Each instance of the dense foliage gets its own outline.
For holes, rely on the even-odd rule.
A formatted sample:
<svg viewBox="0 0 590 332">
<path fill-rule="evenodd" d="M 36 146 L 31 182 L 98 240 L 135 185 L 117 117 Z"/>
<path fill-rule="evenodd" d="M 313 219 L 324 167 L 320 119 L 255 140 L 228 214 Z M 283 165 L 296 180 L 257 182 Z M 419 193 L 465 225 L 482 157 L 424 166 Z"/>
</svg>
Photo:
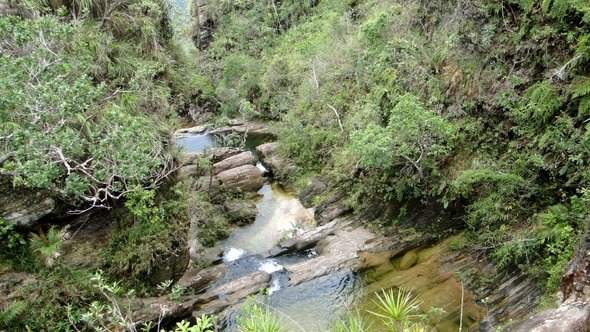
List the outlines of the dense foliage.
<svg viewBox="0 0 590 332">
<path fill-rule="evenodd" d="M 174 37 L 168 3 L 159 0 L 99 1 L 26 1 L 30 9 L 18 11 L 22 16 L 0 16 L 0 176 L 3 189 L 47 193 L 65 204 L 71 212 L 91 211 L 83 216 L 85 223 L 97 223 L 109 231 L 109 237 L 101 247 L 63 258 L 65 229 L 38 227 L 28 237 L 16 231 L 13 225 L 0 219 L 0 271 L 24 271 L 25 281 L 9 280 L 8 287 L 18 286 L 0 306 L 0 329 L 9 326 L 11 330 L 56 331 L 92 329 L 92 325 L 84 321 L 84 315 L 97 303 L 104 305 L 109 299 L 94 287 L 92 277 L 99 268 L 104 271 L 104 280 L 123 280 L 117 284 L 124 292 L 133 288 L 140 295 L 154 294 L 154 284 L 151 275 L 185 250 L 187 223 L 186 191 L 170 183 L 170 176 L 174 170 L 171 130 L 179 111 L 186 109 L 199 89 L 202 78 L 193 73 L 195 63 Z M 95 207 L 115 208 L 109 214 Z"/>
<path fill-rule="evenodd" d="M 217 111 L 229 116 L 239 114 L 277 120 L 277 130 L 287 156 L 302 166 L 302 173 L 316 173 L 330 180 L 333 187 L 347 193 L 349 205 L 358 209 L 373 204 L 402 207 L 415 199 L 432 204 L 458 207 L 469 234 L 469 248 L 488 253 L 501 268 L 520 267 L 541 277 L 550 276 L 547 287 L 554 290 L 565 263 L 572 256 L 577 237 L 589 219 L 588 197 L 590 152 L 590 6 L 585 1 L 545 0 L 474 1 L 350 0 L 300 2 L 296 7 L 290 1 L 268 2 L 211 0 L 210 15 L 215 31 L 213 41 L 200 55 L 205 65 L 200 69 L 214 81 Z"/>
<path fill-rule="evenodd" d="M 11 178 L 15 187 L 24 187 L 50 190 L 57 196 L 80 208 L 107 207 L 115 200 L 140 188 L 156 188 L 174 169 L 169 151 L 169 126 L 175 108 L 183 107 L 193 93 L 184 85 L 187 79 L 179 76 L 178 69 L 184 65 L 181 53 L 173 49 L 167 5 L 159 1 L 144 0 L 126 3 L 92 2 L 68 3 L 63 6 L 53 3 L 34 3 L 41 13 L 57 12 L 57 15 L 46 14 L 34 19 L 11 17 L 0 18 L 0 71 L 3 78 L 0 84 L 0 157 L 1 173 Z"/>
</svg>

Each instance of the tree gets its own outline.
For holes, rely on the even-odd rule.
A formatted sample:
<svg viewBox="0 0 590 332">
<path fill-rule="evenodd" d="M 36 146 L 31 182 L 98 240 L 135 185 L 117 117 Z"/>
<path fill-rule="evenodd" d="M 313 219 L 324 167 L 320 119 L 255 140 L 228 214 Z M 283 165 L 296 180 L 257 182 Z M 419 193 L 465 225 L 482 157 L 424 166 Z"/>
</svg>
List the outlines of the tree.
<svg viewBox="0 0 590 332">
<path fill-rule="evenodd" d="M 0 74 L 3 78 L 0 82 L 0 173 L 11 178 L 15 186 L 50 190 L 66 201 L 86 209 L 97 207 L 109 207 L 113 201 L 138 188 L 154 188 L 173 171 L 172 157 L 167 151 L 168 131 L 159 114 L 143 114 L 144 110 L 151 108 L 154 99 L 160 98 L 151 79 L 160 71 L 161 64 L 135 59 L 128 83 L 119 80 L 116 85 L 110 86 L 108 81 L 97 82 L 98 78 L 91 75 L 102 51 L 94 47 L 103 43 L 114 43 L 109 35 L 96 29 L 99 23 L 64 22 L 50 15 L 42 18 L 30 20 L 13 17 L 0 18 Z M 112 55 L 111 61 L 123 60 Z M 111 64 L 114 71 L 121 68 Z"/>
<path fill-rule="evenodd" d="M 388 114 L 389 118 L 386 127 L 375 124 L 370 124 L 365 128 L 351 133 L 351 147 L 361 159 L 360 164 L 365 167 L 380 170 L 387 170 L 392 168 L 401 169 L 412 169 L 414 174 L 420 179 L 424 178 L 426 166 L 434 166 L 438 157 L 443 156 L 451 149 L 449 143 L 453 133 L 453 126 L 443 117 L 425 108 L 415 95 L 405 94 L 399 98 L 398 102 Z"/>
</svg>

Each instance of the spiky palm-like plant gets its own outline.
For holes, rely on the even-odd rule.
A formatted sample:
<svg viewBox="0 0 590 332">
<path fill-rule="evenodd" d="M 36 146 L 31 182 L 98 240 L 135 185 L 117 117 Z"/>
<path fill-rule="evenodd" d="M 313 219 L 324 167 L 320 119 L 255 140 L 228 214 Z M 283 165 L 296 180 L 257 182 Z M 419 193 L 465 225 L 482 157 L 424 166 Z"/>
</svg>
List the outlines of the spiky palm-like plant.
<svg viewBox="0 0 590 332">
<path fill-rule="evenodd" d="M 421 314 L 419 306 L 421 302 L 412 296 L 411 292 L 400 289 L 396 293 L 391 289 L 382 291 L 382 295 L 376 294 L 377 298 L 374 302 L 377 305 L 379 312 L 369 311 L 368 312 L 383 319 L 392 332 L 421 331 L 425 331 L 425 326 L 420 322 L 425 316 Z"/>
</svg>

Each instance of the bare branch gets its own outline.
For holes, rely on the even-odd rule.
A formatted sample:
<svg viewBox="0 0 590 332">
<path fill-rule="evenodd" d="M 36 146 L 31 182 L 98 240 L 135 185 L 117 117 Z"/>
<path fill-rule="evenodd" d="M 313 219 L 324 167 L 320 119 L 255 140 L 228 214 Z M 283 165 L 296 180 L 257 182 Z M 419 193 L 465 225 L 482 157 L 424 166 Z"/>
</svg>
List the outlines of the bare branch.
<svg viewBox="0 0 590 332">
<path fill-rule="evenodd" d="M 0 166 L 5 162 L 10 159 L 16 156 L 16 153 L 14 152 L 10 152 L 2 156 L 0 156 Z"/>
<path fill-rule="evenodd" d="M 407 156 L 405 155 L 401 155 L 402 159 L 403 158 L 414 166 L 414 168 L 418 171 L 419 175 L 420 180 L 421 179 L 424 177 L 422 169 L 417 162 L 413 160 Z"/>
<path fill-rule="evenodd" d="M 326 105 L 333 110 L 336 115 L 338 122 L 339 125 L 342 132 L 344 132 L 343 124 L 342 124 L 340 116 L 338 112 L 334 107 L 329 104 Z"/>
</svg>

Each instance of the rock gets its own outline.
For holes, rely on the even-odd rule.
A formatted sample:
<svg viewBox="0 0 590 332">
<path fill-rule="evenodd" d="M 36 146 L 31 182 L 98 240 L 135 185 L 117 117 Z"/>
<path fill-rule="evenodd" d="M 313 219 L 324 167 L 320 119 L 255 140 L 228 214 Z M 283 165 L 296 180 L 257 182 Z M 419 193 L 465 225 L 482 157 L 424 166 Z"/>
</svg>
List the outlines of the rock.
<svg viewBox="0 0 590 332">
<path fill-rule="evenodd" d="M 340 199 L 339 197 L 334 196 L 326 199 L 319 204 L 316 208 L 314 215 L 315 220 L 318 222 L 318 225 L 322 225 L 334 219 L 342 216 L 352 211 L 352 209 L 348 208 L 343 205 L 339 203 Z"/>
<path fill-rule="evenodd" d="M 189 263 L 190 259 L 188 248 L 182 248 L 178 247 L 172 254 L 166 255 L 165 257 L 159 256 L 159 263 L 152 266 L 149 276 L 149 279 L 154 286 L 168 280 L 177 280 L 182 277 Z"/>
<path fill-rule="evenodd" d="M 309 181 L 307 188 L 302 191 L 299 195 L 299 199 L 303 205 L 308 208 L 314 206 L 314 199 L 324 193 L 327 189 L 327 185 L 318 179 L 314 178 Z"/>
<path fill-rule="evenodd" d="M 136 298 L 128 300 L 120 300 L 120 308 L 126 308 L 131 314 L 131 318 L 138 330 L 146 324 L 151 323 L 151 326 L 164 326 L 189 317 L 193 309 L 195 300 L 190 300 L 183 302 L 170 301 L 165 297 L 152 297 L 150 298 Z"/>
<path fill-rule="evenodd" d="M 212 39 L 212 35 L 215 30 L 216 23 L 210 15 L 209 6 L 209 0 L 195 0 L 194 3 L 197 4 L 192 6 L 190 15 L 191 15 L 193 23 L 192 30 L 192 40 L 196 47 L 202 50 L 207 48 Z"/>
<path fill-rule="evenodd" d="M 186 152 L 182 153 L 178 163 L 182 166 L 194 165 L 195 160 L 200 157 L 210 160 L 214 164 L 219 162 L 234 155 L 244 152 L 244 150 L 242 149 L 227 147 L 220 147 L 208 149 L 202 152 Z"/>
<path fill-rule="evenodd" d="M 231 223 L 232 222 L 245 223 L 249 223 L 253 222 L 258 214 L 258 210 L 255 203 L 250 201 L 238 201 L 236 202 L 227 202 L 224 204 L 226 213 Z"/>
<path fill-rule="evenodd" d="M 208 125 L 201 125 L 199 126 L 194 126 L 194 127 L 178 129 L 174 134 L 174 136 L 192 135 L 205 133 L 204 132 L 208 129 Z"/>
<path fill-rule="evenodd" d="M 506 331 L 532 331 L 536 332 L 555 331 L 590 332 L 590 225 L 588 225 L 583 239 L 580 243 L 575 256 L 569 263 L 563 276 L 561 281 L 559 294 L 561 299 L 565 301 L 561 304 L 559 308 L 546 310 L 536 314 L 526 319 L 510 325 Z"/>
<path fill-rule="evenodd" d="M 560 284 L 560 289 L 561 297 L 570 301 L 590 301 L 590 223 L 588 223 L 583 239 L 580 243 L 573 259 L 569 262 Z"/>
<path fill-rule="evenodd" d="M 556 309 L 546 310 L 536 314 L 529 318 L 510 325 L 504 330 L 512 332 L 552 332 L 556 331 L 565 332 L 590 332 L 590 302 L 582 302 L 578 301 L 565 304 Z"/>
<path fill-rule="evenodd" d="M 268 166 L 275 177 L 279 179 L 284 178 L 293 173 L 297 170 L 297 167 L 289 162 L 278 154 L 279 143 L 273 142 L 269 143 L 262 144 L 256 147 L 256 150 L 261 157 L 261 161 L 267 166 Z"/>
<path fill-rule="evenodd" d="M 230 133 L 245 134 L 272 134 L 265 124 L 260 122 L 254 122 L 244 121 L 240 119 L 234 119 L 228 121 L 228 126 L 217 128 L 210 131 L 211 134 L 226 134 Z"/>
<path fill-rule="evenodd" d="M 213 148 L 203 152 L 202 155 L 205 158 L 209 159 L 214 164 L 219 162 L 225 159 L 240 153 L 244 152 L 244 150 L 239 148 L 225 147 L 216 147 L 218 148 Z"/>
<path fill-rule="evenodd" d="M 224 265 L 220 264 L 221 265 L 215 265 L 208 268 L 202 269 L 199 268 L 187 269 L 182 277 L 178 280 L 177 285 L 185 288 L 194 290 L 195 292 L 199 292 L 209 285 L 217 280 L 222 277 L 226 269 Z"/>
<path fill-rule="evenodd" d="M 337 224 L 337 220 L 331 223 L 311 230 L 283 241 L 271 248 L 265 256 L 267 257 L 275 257 L 286 254 L 300 252 L 314 247 L 321 240 L 329 236 L 334 234 L 334 228 Z"/>
<path fill-rule="evenodd" d="M 199 317 L 203 314 L 215 314 L 249 296 L 258 293 L 262 289 L 267 288 L 271 279 L 270 274 L 261 271 L 257 271 L 249 274 L 238 279 L 230 281 L 207 291 L 198 297 L 197 303 L 203 303 L 198 310 L 193 312 L 193 316 Z"/>
<path fill-rule="evenodd" d="M 256 165 L 257 161 L 258 161 L 256 157 L 252 152 L 248 151 L 247 152 L 243 152 L 229 157 L 218 162 L 213 165 L 213 174 L 218 174 L 221 172 L 225 171 L 242 166 L 247 165 Z"/>
<path fill-rule="evenodd" d="M 203 156 L 203 152 L 184 152 L 180 155 L 179 164 L 182 166 L 191 165 L 192 167 L 195 163 L 195 160 L 198 158 Z"/>
<path fill-rule="evenodd" d="M 17 228 L 23 230 L 29 230 L 34 228 L 39 222 L 43 218 L 53 212 L 56 207 L 56 201 L 52 198 L 45 195 L 32 193 L 18 192 L 14 190 L 9 190 L 4 192 L 0 197 L 0 218 L 5 220 L 9 224 L 13 224 Z"/>
<path fill-rule="evenodd" d="M 361 266 L 363 262 L 362 258 L 358 255 L 359 251 L 367 250 L 372 248 L 371 241 L 377 236 L 361 226 L 355 227 L 351 226 L 351 220 L 337 220 L 318 228 L 324 230 L 320 231 L 324 237 L 319 240 L 314 248 L 319 256 L 312 259 L 304 261 L 300 263 L 285 266 L 285 270 L 290 273 L 289 285 L 296 285 L 323 276 L 343 270 L 354 270 Z"/>
<path fill-rule="evenodd" d="M 220 180 L 222 188 L 226 190 L 238 189 L 244 192 L 254 192 L 259 190 L 264 184 L 265 180 L 260 169 L 252 165 L 245 165 L 218 173 L 215 177 Z"/>
<path fill-rule="evenodd" d="M 418 259 L 418 257 L 415 251 L 408 251 L 402 258 L 399 264 L 399 268 L 402 270 L 406 270 L 412 267 L 417 263 Z"/>
</svg>

